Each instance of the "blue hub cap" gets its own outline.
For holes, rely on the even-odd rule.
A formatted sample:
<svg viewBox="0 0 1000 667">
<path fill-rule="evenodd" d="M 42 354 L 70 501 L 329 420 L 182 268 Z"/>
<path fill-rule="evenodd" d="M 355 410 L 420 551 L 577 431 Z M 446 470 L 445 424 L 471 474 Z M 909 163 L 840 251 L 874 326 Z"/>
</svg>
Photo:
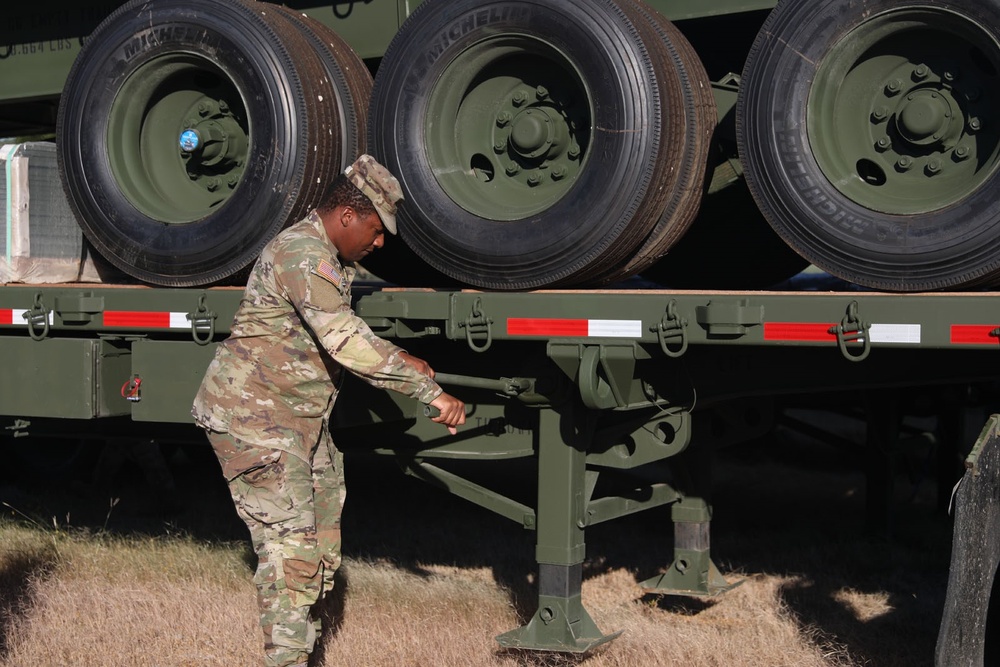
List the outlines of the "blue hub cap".
<svg viewBox="0 0 1000 667">
<path fill-rule="evenodd" d="M 182 150 L 186 152 L 192 152 L 198 148 L 200 144 L 200 136 L 194 129 L 187 129 L 180 134 L 179 143 Z"/>
</svg>

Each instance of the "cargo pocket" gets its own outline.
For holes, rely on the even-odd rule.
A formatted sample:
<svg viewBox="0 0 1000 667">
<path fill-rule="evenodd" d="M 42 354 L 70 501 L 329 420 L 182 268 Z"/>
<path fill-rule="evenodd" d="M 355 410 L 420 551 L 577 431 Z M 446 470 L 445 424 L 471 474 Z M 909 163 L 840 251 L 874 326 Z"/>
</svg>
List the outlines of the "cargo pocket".
<svg viewBox="0 0 1000 667">
<path fill-rule="evenodd" d="M 288 488 L 285 472 L 286 453 L 276 450 L 267 450 L 256 448 L 255 451 L 247 451 L 222 462 L 223 472 L 229 482 L 239 510 L 258 522 L 268 525 L 288 521 L 299 515 L 299 511 L 295 508 Z"/>
</svg>

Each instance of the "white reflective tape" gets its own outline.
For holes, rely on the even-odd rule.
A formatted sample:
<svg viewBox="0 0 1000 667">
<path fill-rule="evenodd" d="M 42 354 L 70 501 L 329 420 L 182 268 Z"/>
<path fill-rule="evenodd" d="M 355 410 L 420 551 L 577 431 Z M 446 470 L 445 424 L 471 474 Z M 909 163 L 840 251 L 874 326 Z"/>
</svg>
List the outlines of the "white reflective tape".
<svg viewBox="0 0 1000 667">
<path fill-rule="evenodd" d="M 869 336 L 872 343 L 921 344 L 921 325 L 917 324 L 872 324 L 869 330 Z"/>
<path fill-rule="evenodd" d="M 14 325 L 27 326 L 27 319 L 24 315 L 32 311 L 24 309 L 11 309 L 12 317 L 12 324 Z M 49 326 L 54 326 L 54 312 L 49 310 L 48 317 Z"/>
<path fill-rule="evenodd" d="M 588 336 L 601 337 L 642 338 L 642 324 L 641 320 L 588 320 Z"/>
<path fill-rule="evenodd" d="M 169 314 L 169 328 L 181 328 L 186 329 L 192 327 L 187 313 L 171 312 Z"/>
</svg>

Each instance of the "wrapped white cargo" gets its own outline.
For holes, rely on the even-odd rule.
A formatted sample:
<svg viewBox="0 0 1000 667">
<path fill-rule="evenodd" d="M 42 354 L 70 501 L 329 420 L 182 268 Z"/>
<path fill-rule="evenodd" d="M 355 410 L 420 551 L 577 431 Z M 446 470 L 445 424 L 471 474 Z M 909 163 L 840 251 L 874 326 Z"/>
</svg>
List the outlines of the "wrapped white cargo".
<svg viewBox="0 0 1000 667">
<path fill-rule="evenodd" d="M 0 283 L 33 283 L 102 282 L 93 260 L 92 253 L 70 208 L 60 182 L 57 164 L 55 143 L 50 142 L 30 142 L 26 143 L 0 145 L 0 206 L 3 210 L 0 238 Z"/>
</svg>

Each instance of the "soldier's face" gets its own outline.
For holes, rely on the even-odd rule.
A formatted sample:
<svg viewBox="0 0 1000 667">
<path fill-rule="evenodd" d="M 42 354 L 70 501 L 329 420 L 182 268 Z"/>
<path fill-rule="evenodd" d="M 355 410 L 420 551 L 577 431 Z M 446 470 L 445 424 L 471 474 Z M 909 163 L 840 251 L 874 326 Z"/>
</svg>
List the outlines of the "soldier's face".
<svg viewBox="0 0 1000 667">
<path fill-rule="evenodd" d="M 348 209 L 352 214 L 349 218 L 337 245 L 340 257 L 347 261 L 359 261 L 375 250 L 382 247 L 384 243 L 385 228 L 379 216 L 374 212 L 362 216 L 352 209 Z"/>
</svg>

